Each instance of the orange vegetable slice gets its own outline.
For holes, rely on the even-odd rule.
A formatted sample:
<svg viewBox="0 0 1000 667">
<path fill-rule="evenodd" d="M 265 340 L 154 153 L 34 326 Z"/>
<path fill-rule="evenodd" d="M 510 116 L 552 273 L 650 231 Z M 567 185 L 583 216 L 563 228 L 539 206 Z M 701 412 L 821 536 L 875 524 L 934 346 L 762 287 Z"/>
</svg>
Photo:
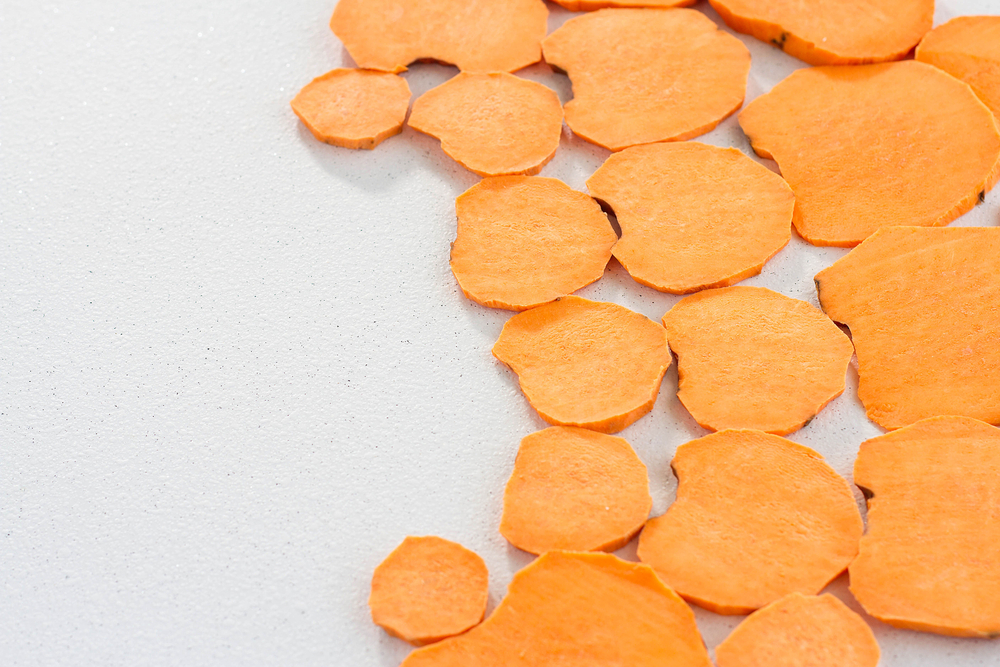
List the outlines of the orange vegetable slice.
<svg viewBox="0 0 1000 667">
<path fill-rule="evenodd" d="M 502 602 L 487 620 L 463 635 L 411 652 L 400 667 L 496 667 L 502 665 L 525 667 L 549 667 L 553 665 L 628 665 L 632 667 L 712 667 L 690 608 L 646 566 L 624 561 L 610 554 L 555 552 L 546 553 L 515 575 Z"/>
<path fill-rule="evenodd" d="M 754 429 L 780 435 L 788 434 L 804 426 L 830 401 L 844 392 L 846 372 L 854 351 L 850 339 L 823 313 L 806 302 L 790 298 L 765 288 L 737 286 L 705 291 L 682 299 L 663 318 L 670 346 L 678 358 L 679 389 L 678 398 L 701 426 L 713 431 L 729 428 Z"/>
<path fill-rule="evenodd" d="M 677 499 L 664 515 L 650 520 L 640 535 L 638 554 L 641 561 L 652 566 L 662 580 L 686 599 L 719 614 L 746 614 L 794 592 L 816 594 L 847 567 L 856 554 L 863 523 L 848 484 L 815 451 L 777 436 L 749 430 L 725 430 L 679 446 L 671 465 L 678 479 Z"/>
<path fill-rule="evenodd" d="M 605 8 L 671 8 L 688 6 L 694 4 L 696 0 L 551 0 L 555 3 L 571 11 L 592 11 Z"/>
<path fill-rule="evenodd" d="M 465 296 L 482 305 L 521 311 L 548 302 L 588 285 L 601 277 L 618 237 L 598 204 L 588 196 L 572 189 L 558 179 L 520 176 L 485 178 L 456 199 L 458 230 L 451 251 L 451 268 Z"/>
<path fill-rule="evenodd" d="M 482 621 L 486 609 L 488 593 L 488 572 L 483 560 L 476 554 L 456 543 L 435 536 L 411 537 L 406 538 L 375 570 L 372 580 L 369 604 L 373 621 L 391 634 L 415 645 L 423 645 L 464 632 Z"/>
<path fill-rule="evenodd" d="M 980 421 L 965 417 L 946 416 L 926 419 L 891 433 L 863 442 L 855 465 L 854 480 L 868 498 L 868 531 L 861 540 L 859 556 L 850 566 L 851 591 L 869 614 L 893 626 L 954 636 L 1000 637 L 1000 462 L 1000 430 Z"/>
<path fill-rule="evenodd" d="M 558 96 L 546 86 L 505 73 L 477 74 L 460 73 L 455 77 L 422 95 L 414 103 L 409 122 L 414 129 L 440 139 L 444 152 L 468 169 L 481 176 L 521 174 L 537 174 L 554 155 L 559 143 L 563 116 Z"/>
<path fill-rule="evenodd" d="M 887 429 L 895 429 L 937 415 L 964 415 L 1000 425 L 1000 228 L 929 229 L 900 227 L 883 229 L 815 277 L 821 306 L 832 319 L 850 327 L 858 358 L 859 395 L 870 419 Z"/>
<path fill-rule="evenodd" d="M 1000 16 L 961 16 L 953 19 L 926 34 L 916 50 L 915 58 L 939 68 L 968 84 L 976 94 L 993 112 L 1000 119 Z"/>
<path fill-rule="evenodd" d="M 569 20 L 542 42 L 545 61 L 569 74 L 575 97 L 565 105 L 566 121 L 574 133 L 591 142 L 615 151 L 637 144 L 686 139 L 706 133 L 739 108 L 743 102 L 750 63 L 749 51 L 737 38 L 718 30 L 714 22 L 694 9 L 604 9 Z"/>
<path fill-rule="evenodd" d="M 607 433 L 620 431 L 650 411 L 656 398 L 662 378 L 671 361 L 664 328 L 643 316 L 616 304 L 596 302 L 573 296 L 568 296 L 513 316 L 505 325 L 493 349 L 494 356 L 518 374 L 521 389 L 530 403 L 547 422 L 558 425 L 578 426 Z"/>
<path fill-rule="evenodd" d="M 646 468 L 626 440 L 580 428 L 555 426 L 529 435 L 522 440 L 511 476 L 505 490 L 500 532 L 512 545 L 538 555 L 551 550 L 610 551 L 623 547 L 642 528 L 652 507 Z"/>
<path fill-rule="evenodd" d="M 407 65 L 417 60 L 434 60 L 456 65 L 460 70 L 478 72 L 511 72 L 537 62 L 541 59 L 540 42 L 546 36 L 548 12 L 542 0 L 339 0 L 330 22 L 331 29 L 342 42 L 359 67 L 395 72 L 405 71 Z"/>
<path fill-rule="evenodd" d="M 372 149 L 387 138 L 400 133 L 405 119 L 411 94 L 407 82 L 397 75 L 367 70 L 351 69 L 335 69 L 315 79 L 304 87 L 290 103 L 293 111 L 319 141 L 351 149 Z"/>
<path fill-rule="evenodd" d="M 941 226 L 972 208 L 980 194 L 993 186 L 1000 171 L 1000 133 L 991 113 L 965 85 L 938 69 L 919 62 L 909 61 L 876 65 L 808 68 L 796 71 L 764 95 L 751 102 L 738 117 L 757 154 L 777 161 L 796 198 L 793 222 L 800 235 L 815 246 L 855 246 L 884 225 Z"/>
<path fill-rule="evenodd" d="M 721 148 L 693 142 L 636 146 L 611 155 L 586 183 L 591 194 L 615 211 L 623 236 L 614 249 L 614 255 L 637 282 L 665 292 L 682 293 L 730 285 L 753 275 L 790 240 L 794 195 L 781 177 L 732 148 Z"/>
<path fill-rule="evenodd" d="M 799 667 L 806 665 L 813 667 L 877 667 L 880 655 L 879 646 L 870 628 L 861 617 L 832 595 L 810 596 L 793 593 L 753 613 L 744 621 L 716 648 L 715 656 L 718 667 Z"/>
</svg>

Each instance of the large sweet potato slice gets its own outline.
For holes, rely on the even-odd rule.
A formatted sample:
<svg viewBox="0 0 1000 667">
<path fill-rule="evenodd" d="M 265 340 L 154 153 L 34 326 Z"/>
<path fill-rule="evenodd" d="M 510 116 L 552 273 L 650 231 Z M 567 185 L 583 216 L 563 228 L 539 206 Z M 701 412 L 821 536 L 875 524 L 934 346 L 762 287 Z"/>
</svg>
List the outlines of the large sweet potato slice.
<svg viewBox="0 0 1000 667">
<path fill-rule="evenodd" d="M 1000 16 L 960 16 L 928 32 L 917 47 L 915 56 L 917 60 L 936 66 L 968 84 L 982 101 L 991 109 L 996 117 L 1000 118 Z"/>
</svg>

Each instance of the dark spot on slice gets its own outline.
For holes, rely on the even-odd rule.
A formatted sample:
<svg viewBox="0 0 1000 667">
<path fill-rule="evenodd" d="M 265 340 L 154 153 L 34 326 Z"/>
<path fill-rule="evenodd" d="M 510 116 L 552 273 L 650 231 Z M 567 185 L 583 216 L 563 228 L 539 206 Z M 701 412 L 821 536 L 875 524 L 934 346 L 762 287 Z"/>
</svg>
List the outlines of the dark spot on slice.
<svg viewBox="0 0 1000 667">
<path fill-rule="evenodd" d="M 870 500 L 874 497 L 874 493 L 869 489 L 863 486 L 857 485 L 866 500 Z"/>
<path fill-rule="evenodd" d="M 980 203 L 985 203 L 985 190 L 984 190 L 979 193 L 978 198 Z"/>
<path fill-rule="evenodd" d="M 782 32 L 778 38 L 773 38 L 770 40 L 772 44 L 783 50 L 788 37 L 788 32 Z"/>
</svg>

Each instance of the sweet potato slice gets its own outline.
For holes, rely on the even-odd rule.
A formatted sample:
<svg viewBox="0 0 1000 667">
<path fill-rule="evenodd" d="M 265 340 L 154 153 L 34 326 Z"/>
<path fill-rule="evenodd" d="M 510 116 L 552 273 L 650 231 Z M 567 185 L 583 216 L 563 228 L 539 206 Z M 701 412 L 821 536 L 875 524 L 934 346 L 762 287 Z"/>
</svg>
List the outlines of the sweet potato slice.
<svg viewBox="0 0 1000 667">
<path fill-rule="evenodd" d="M 755 612 L 739 625 L 716 649 L 715 656 L 718 667 L 863 667 L 877 667 L 880 655 L 879 646 L 870 628 L 861 617 L 832 595 L 810 596 L 793 593 Z"/>
<path fill-rule="evenodd" d="M 620 665 L 632 667 L 712 667 L 690 608 L 646 566 L 624 561 L 610 554 L 576 553 L 555 551 L 544 554 L 514 576 L 504 600 L 487 620 L 463 635 L 411 652 L 400 667 L 528 667 Z"/>
<path fill-rule="evenodd" d="M 451 268 L 466 296 L 482 305 L 521 311 L 548 302 L 588 285 L 601 277 L 618 237 L 598 204 L 588 196 L 572 189 L 558 179 L 520 176 L 485 178 L 456 199 L 458 230 L 451 251 Z"/>
<path fill-rule="evenodd" d="M 821 306 L 832 319 L 850 327 L 858 358 L 859 396 L 870 419 L 887 429 L 895 429 L 935 415 L 963 415 L 1000 425 L 1000 228 L 962 228 L 932 229 L 900 227 L 883 229 L 815 277 Z"/>
<path fill-rule="evenodd" d="M 329 24 L 359 67 L 395 72 L 405 71 L 407 65 L 418 60 L 434 60 L 456 65 L 461 71 L 482 72 L 510 72 L 540 61 L 540 42 L 546 36 L 548 12 L 542 0 L 339 0 Z"/>
<path fill-rule="evenodd" d="M 476 554 L 458 544 L 438 537 L 407 537 L 375 570 L 372 580 L 369 605 L 373 621 L 392 635 L 419 646 L 464 632 L 479 623 L 484 617 L 488 595 L 488 572 L 483 560 Z"/>
<path fill-rule="evenodd" d="M 558 425 L 578 426 L 607 433 L 620 431 L 650 411 L 656 398 L 662 378 L 671 361 L 664 328 L 643 316 L 616 304 L 595 302 L 572 295 L 515 315 L 506 323 L 493 349 L 493 355 L 519 375 L 520 386 L 529 402 L 545 421 Z"/>
<path fill-rule="evenodd" d="M 354 149 L 372 149 L 388 137 L 398 134 L 403 126 L 411 94 L 407 82 L 397 75 L 369 70 L 349 69 L 335 69 L 315 79 L 304 87 L 291 102 L 292 109 L 318 140 L 334 145 Z"/>
<path fill-rule="evenodd" d="M 946 416 L 930 418 L 862 443 L 853 476 L 868 498 L 868 531 L 861 541 L 859 554 L 850 567 L 850 590 L 869 614 L 894 626 L 955 636 L 1000 637 L 1000 430 L 983 422 L 965 417 Z"/>
<path fill-rule="evenodd" d="M 678 357 L 679 399 L 701 426 L 713 431 L 728 428 L 754 429 L 782 435 L 798 430 L 844 390 L 846 372 L 853 354 L 852 342 L 827 316 L 806 302 L 790 298 L 765 288 L 738 286 L 705 291 L 682 299 L 663 318 L 670 346 Z"/>
<path fill-rule="evenodd" d="M 558 96 L 546 86 L 505 73 L 477 74 L 461 73 L 455 77 L 419 97 L 414 103 L 408 124 L 414 129 L 440 139 L 443 151 L 463 166 L 481 176 L 523 174 L 528 175 L 537 174 L 554 155 L 560 139 L 563 115 Z"/>
<path fill-rule="evenodd" d="M 1000 119 L 1000 16 L 961 16 L 953 19 L 926 34 L 916 49 L 916 59 L 939 68 L 968 84 L 976 94 L 992 111 L 996 117 Z"/>
<path fill-rule="evenodd" d="M 712 21 L 697 11 L 685 9 L 604 9 L 569 20 L 543 41 L 543 54 L 549 64 L 570 74 L 575 97 L 565 105 L 566 120 L 573 132 L 591 142 L 615 151 L 637 144 L 686 139 L 708 132 L 742 105 L 750 63 L 749 51 L 737 38 L 718 30 Z"/>
<path fill-rule="evenodd" d="M 752 101 L 738 117 L 757 154 L 777 161 L 796 198 L 793 223 L 801 236 L 814 245 L 851 247 L 859 243 L 881 227 L 893 225 L 944 226 L 974 206 L 981 193 L 993 187 L 1000 172 L 1000 134 L 992 114 L 966 85 L 936 68 L 914 60 L 876 65 L 808 68 L 794 72 L 766 94 Z"/>
<path fill-rule="evenodd" d="M 605 8 L 671 8 L 688 6 L 694 4 L 696 0 L 552 0 L 557 4 L 571 11 L 592 11 Z"/>
<path fill-rule="evenodd" d="M 505 490 L 500 532 L 512 545 L 536 555 L 551 550 L 611 551 L 622 547 L 642 528 L 652 507 L 646 468 L 626 440 L 580 428 L 555 426 L 532 434 L 522 440 L 513 471 Z"/>
<path fill-rule="evenodd" d="M 635 146 L 612 155 L 586 182 L 591 195 L 614 209 L 623 234 L 613 253 L 637 282 L 665 292 L 686 293 L 710 287 L 727 286 L 759 273 L 765 262 L 775 255 L 790 239 L 794 197 L 784 179 L 732 148 L 720 148 L 694 142 Z"/>
<path fill-rule="evenodd" d="M 815 451 L 777 436 L 749 430 L 725 430 L 679 446 L 671 465 L 678 479 L 677 499 L 664 515 L 650 520 L 639 537 L 638 558 L 653 567 L 664 582 L 686 599 L 720 614 L 746 614 L 793 592 L 816 594 L 847 567 L 856 554 L 863 523 L 848 484 Z"/>
</svg>

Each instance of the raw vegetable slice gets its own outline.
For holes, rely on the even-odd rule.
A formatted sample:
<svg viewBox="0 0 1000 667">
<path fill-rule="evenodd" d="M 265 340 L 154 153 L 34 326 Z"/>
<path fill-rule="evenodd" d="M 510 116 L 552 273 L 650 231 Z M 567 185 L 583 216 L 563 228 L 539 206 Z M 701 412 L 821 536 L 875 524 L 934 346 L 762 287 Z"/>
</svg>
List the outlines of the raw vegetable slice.
<svg viewBox="0 0 1000 667">
<path fill-rule="evenodd" d="M 573 296 L 568 296 L 513 316 L 505 325 L 493 349 L 493 355 L 519 375 L 520 386 L 529 402 L 547 422 L 558 425 L 579 426 L 607 433 L 620 431 L 650 411 L 656 398 L 662 378 L 671 361 L 664 328 L 643 316 L 616 304 L 596 302 Z"/>
<path fill-rule="evenodd" d="M 400 132 L 405 119 L 411 94 L 406 80 L 394 74 L 358 69 L 335 69 L 315 79 L 304 87 L 291 102 L 292 109 L 318 140 L 334 145 L 354 149 L 372 149 L 385 139 Z"/>
<path fill-rule="evenodd" d="M 859 556 L 850 566 L 850 590 L 869 614 L 893 626 L 955 636 L 1000 637 L 1000 436 L 1000 430 L 980 421 L 965 417 L 946 416 L 930 418 L 861 444 L 853 477 L 868 499 L 868 531 L 861 540 Z"/>
<path fill-rule="evenodd" d="M 482 621 L 486 608 L 488 593 L 488 572 L 483 560 L 476 554 L 456 543 L 435 536 L 411 537 L 406 538 L 374 571 L 369 602 L 373 621 L 391 634 L 415 645 L 422 645 L 464 632 Z"/>
<path fill-rule="evenodd" d="M 574 133 L 612 151 L 643 143 L 688 139 L 707 132 L 742 105 L 750 63 L 750 53 L 737 38 L 718 30 L 712 21 L 697 11 L 685 9 L 604 9 L 569 20 L 542 42 L 546 62 L 570 74 L 575 98 L 565 105 L 566 121 Z"/>
<path fill-rule="evenodd" d="M 677 499 L 664 515 L 650 520 L 639 537 L 638 558 L 653 567 L 662 580 L 686 599 L 720 614 L 746 614 L 794 592 L 816 594 L 847 567 L 856 554 L 863 524 L 849 486 L 815 451 L 777 436 L 749 430 L 725 430 L 690 442 L 678 448 L 671 465 L 678 479 Z"/>
<path fill-rule="evenodd" d="M 563 115 L 558 96 L 546 86 L 505 73 L 475 74 L 461 73 L 415 100 L 408 124 L 419 131 L 440 139 L 443 151 L 463 166 L 481 176 L 517 174 L 534 175 L 555 155 L 561 132 Z"/>
<path fill-rule="evenodd" d="M 579 428 L 555 426 L 532 434 L 522 439 L 513 471 L 505 490 L 500 532 L 512 545 L 538 555 L 551 550 L 611 551 L 622 547 L 643 527 L 652 506 L 646 468 L 625 439 Z"/>
<path fill-rule="evenodd" d="M 548 302 L 579 289 L 601 277 L 618 237 L 598 204 L 588 196 L 572 189 L 558 179 L 520 176 L 485 178 L 456 199 L 458 230 L 451 251 L 451 268 L 466 296 L 482 305 L 521 311 Z"/>
<path fill-rule="evenodd" d="M 679 399 L 701 426 L 713 431 L 728 428 L 755 429 L 783 436 L 801 428 L 829 402 L 844 391 L 846 371 L 853 355 L 853 346 L 849 338 L 823 313 L 806 302 L 790 298 L 765 288 L 738 286 L 705 291 L 682 299 L 663 318 L 670 346 L 678 358 Z"/>
<path fill-rule="evenodd" d="M 401 667 L 495 667 L 503 665 L 525 667 L 621 665 L 632 667 L 712 667 L 690 608 L 645 565 L 623 561 L 610 554 L 577 553 L 554 551 L 545 554 L 515 575 L 502 602 L 485 622 L 463 635 L 412 652 L 403 662 Z"/>
<path fill-rule="evenodd" d="M 606 8 L 670 8 L 688 6 L 694 4 L 696 0 L 552 0 L 557 4 L 571 11 L 591 11 Z"/>
<path fill-rule="evenodd" d="M 739 121 L 759 156 L 776 159 L 796 198 L 793 224 L 804 239 L 815 245 L 848 247 L 858 244 L 881 227 L 895 225 L 944 226 L 973 207 L 981 194 L 993 186 L 1000 171 L 1000 134 L 992 114 L 965 84 L 936 68 L 919 62 L 906 61 L 876 65 L 808 68 L 794 72 L 766 94 L 752 101 L 740 114 Z"/>
<path fill-rule="evenodd" d="M 727 286 L 759 273 L 764 264 L 790 240 L 794 196 L 784 179 L 732 148 L 720 148 L 694 142 L 634 146 L 612 155 L 586 182 L 591 195 L 612 208 L 622 229 L 622 237 L 614 249 L 614 255 L 637 282 L 665 292 L 686 293 L 709 287 Z"/>
<path fill-rule="evenodd" d="M 996 117 L 1000 118 L 1000 16 L 961 16 L 953 19 L 926 34 L 916 50 L 916 59 L 938 67 L 968 84 L 982 101 L 991 109 Z"/>
<path fill-rule="evenodd" d="M 815 277 L 821 306 L 832 319 L 849 326 L 858 357 L 859 396 L 871 420 L 890 430 L 936 415 L 963 415 L 1000 425 L 1000 228 L 964 228 L 932 229 L 900 227 L 883 229 Z"/>
</svg>

